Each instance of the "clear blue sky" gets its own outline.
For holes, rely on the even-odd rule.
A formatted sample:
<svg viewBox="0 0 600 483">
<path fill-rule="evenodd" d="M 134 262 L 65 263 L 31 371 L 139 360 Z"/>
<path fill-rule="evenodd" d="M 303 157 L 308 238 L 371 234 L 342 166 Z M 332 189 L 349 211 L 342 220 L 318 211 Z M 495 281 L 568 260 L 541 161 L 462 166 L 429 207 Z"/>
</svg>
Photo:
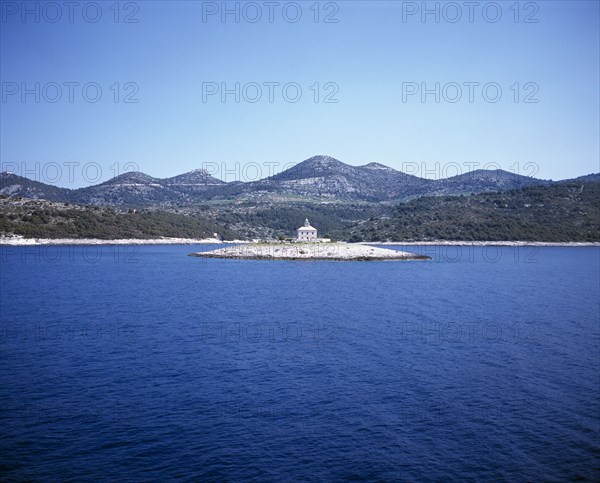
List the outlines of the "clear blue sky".
<svg viewBox="0 0 600 483">
<path fill-rule="evenodd" d="M 112 177 L 117 166 L 134 163 L 144 172 L 157 177 L 171 176 L 213 163 L 232 169 L 254 163 L 275 163 L 282 167 L 317 154 L 327 154 L 354 165 L 376 161 L 400 169 L 419 166 L 422 175 L 456 174 L 441 167 L 453 162 L 466 169 L 474 163 L 495 163 L 507 170 L 535 174 L 529 163 L 537 165 L 536 177 L 562 179 L 599 171 L 599 1 L 559 1 L 521 2 L 516 23 L 513 2 L 498 2 L 503 17 L 492 23 L 497 12 L 476 7 L 470 23 L 468 8 L 460 1 L 462 18 L 453 23 L 458 12 L 445 2 L 425 2 L 428 9 L 440 4 L 440 18 L 408 14 L 424 2 L 376 1 L 321 2 L 316 23 L 314 1 L 299 2 L 303 18 L 294 23 L 294 6 L 282 13 L 283 2 L 274 8 L 273 22 L 269 21 L 269 7 L 262 2 L 241 2 L 239 23 L 231 13 L 221 20 L 221 2 L 119 2 L 119 21 L 115 23 L 113 1 L 98 2 L 103 17 L 92 23 L 98 12 L 91 8 L 82 13 L 83 2 L 71 12 L 42 2 L 26 2 L 33 13 L 21 12 L 21 3 L 2 0 L 0 77 L 2 84 L 0 155 L 3 170 L 16 164 L 21 172 L 55 162 L 65 170 L 53 184 L 74 187 L 87 184 L 76 166 L 74 181 L 68 179 L 65 163 L 94 163 L 102 168 L 101 181 Z M 203 98 L 203 84 L 207 81 L 246 89 L 237 104 L 232 93 L 222 103 L 219 94 Z M 419 94 L 403 98 L 403 83 L 434 89 L 440 83 L 440 103 L 430 93 L 423 103 Z M 503 88 L 498 103 L 486 102 L 481 87 L 490 81 Z M 285 101 L 281 87 L 292 81 L 303 89 L 298 103 Z M 84 99 L 82 85 L 97 82 L 103 95 L 95 104 Z M 322 97 L 334 91 L 329 82 L 338 86 L 337 103 L 324 103 Z M 22 97 L 22 87 L 35 90 L 36 81 L 40 86 L 40 103 L 32 93 Z M 262 85 L 262 97 L 256 104 L 246 100 L 257 95 L 252 83 Z M 133 92 L 135 82 L 137 103 L 123 103 L 123 96 Z M 278 82 L 271 104 L 265 82 Z M 472 103 L 465 82 L 478 82 Z M 447 102 L 457 94 L 452 82 L 462 86 L 462 100 Z M 320 102 L 314 103 L 314 82 L 320 83 Z M 119 83 L 119 103 L 114 103 L 114 84 Z M 74 82 L 72 103 L 65 83 Z M 262 9 L 262 18 L 253 24 L 257 6 Z M 48 102 L 58 96 L 54 82 L 63 90 L 57 102 Z M 520 101 L 515 103 L 515 83 L 519 83 Z M 96 95 L 92 85 L 86 93 L 90 100 Z M 522 102 L 529 93 L 538 103 Z M 496 96 L 495 89 L 487 91 L 488 99 Z M 234 10 L 237 2 L 226 2 L 227 7 Z M 127 15 L 137 23 L 124 22 Z"/>
</svg>

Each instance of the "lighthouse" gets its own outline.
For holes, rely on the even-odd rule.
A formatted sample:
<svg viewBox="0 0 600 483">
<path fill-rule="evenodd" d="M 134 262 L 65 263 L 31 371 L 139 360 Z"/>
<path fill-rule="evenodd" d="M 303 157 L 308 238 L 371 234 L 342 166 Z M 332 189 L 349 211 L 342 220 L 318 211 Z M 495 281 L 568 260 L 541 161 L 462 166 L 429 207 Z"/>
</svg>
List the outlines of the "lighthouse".
<svg viewBox="0 0 600 483">
<path fill-rule="evenodd" d="M 308 219 L 306 219 L 303 226 L 297 229 L 297 241 L 316 241 L 317 237 L 317 229 L 311 226 Z"/>
</svg>

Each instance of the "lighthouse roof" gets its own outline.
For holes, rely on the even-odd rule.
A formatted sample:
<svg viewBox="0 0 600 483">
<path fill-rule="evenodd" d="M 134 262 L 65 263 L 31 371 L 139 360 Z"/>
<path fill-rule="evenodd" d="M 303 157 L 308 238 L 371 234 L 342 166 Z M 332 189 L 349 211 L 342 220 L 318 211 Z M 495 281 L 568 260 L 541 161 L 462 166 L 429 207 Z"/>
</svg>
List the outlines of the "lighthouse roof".
<svg viewBox="0 0 600 483">
<path fill-rule="evenodd" d="M 300 230 L 317 231 L 316 228 L 312 227 L 309 222 L 308 219 L 306 219 L 303 226 L 297 229 Z"/>
</svg>

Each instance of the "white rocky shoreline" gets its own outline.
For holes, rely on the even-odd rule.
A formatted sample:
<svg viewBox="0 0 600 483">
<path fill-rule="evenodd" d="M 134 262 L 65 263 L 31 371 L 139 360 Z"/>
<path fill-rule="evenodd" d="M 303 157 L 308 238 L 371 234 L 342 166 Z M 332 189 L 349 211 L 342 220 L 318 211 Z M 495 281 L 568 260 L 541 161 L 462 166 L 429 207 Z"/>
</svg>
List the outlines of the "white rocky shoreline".
<svg viewBox="0 0 600 483">
<path fill-rule="evenodd" d="M 52 245 L 184 245 L 207 244 L 244 244 L 249 242 L 241 240 L 225 241 L 215 238 L 196 239 L 190 238 L 176 238 L 162 237 L 150 239 L 135 239 L 131 238 L 125 239 L 106 239 L 78 238 L 58 238 L 54 239 L 42 238 L 27 238 L 20 236 L 10 236 L 8 237 L 0 236 L 0 245 L 21 246 Z"/>
<path fill-rule="evenodd" d="M 334 242 L 325 243 L 295 242 L 289 243 L 281 242 L 279 243 L 257 243 L 232 246 L 209 251 L 193 253 L 189 256 L 208 258 L 220 258 L 254 260 L 296 260 L 317 261 L 321 260 L 342 261 L 374 261 L 379 260 L 383 261 L 400 260 L 427 260 L 431 257 L 392 249 L 375 247 L 369 245 Z"/>
<path fill-rule="evenodd" d="M 439 240 L 437 241 L 424 241 L 372 242 L 358 242 L 358 244 L 368 245 L 413 246 L 507 246 L 511 247 L 515 246 L 562 247 L 596 247 L 600 246 L 600 242 L 545 242 L 523 241 L 457 241 Z"/>
</svg>

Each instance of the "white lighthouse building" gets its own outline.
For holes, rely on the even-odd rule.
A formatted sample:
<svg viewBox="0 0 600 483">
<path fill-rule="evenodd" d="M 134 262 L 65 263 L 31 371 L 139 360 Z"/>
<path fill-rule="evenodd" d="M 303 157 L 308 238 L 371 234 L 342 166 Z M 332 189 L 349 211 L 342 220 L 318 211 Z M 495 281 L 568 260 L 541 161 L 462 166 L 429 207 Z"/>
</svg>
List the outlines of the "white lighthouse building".
<svg viewBox="0 0 600 483">
<path fill-rule="evenodd" d="M 297 229 L 297 241 L 317 241 L 317 229 L 311 226 L 307 218 L 303 226 Z"/>
</svg>

